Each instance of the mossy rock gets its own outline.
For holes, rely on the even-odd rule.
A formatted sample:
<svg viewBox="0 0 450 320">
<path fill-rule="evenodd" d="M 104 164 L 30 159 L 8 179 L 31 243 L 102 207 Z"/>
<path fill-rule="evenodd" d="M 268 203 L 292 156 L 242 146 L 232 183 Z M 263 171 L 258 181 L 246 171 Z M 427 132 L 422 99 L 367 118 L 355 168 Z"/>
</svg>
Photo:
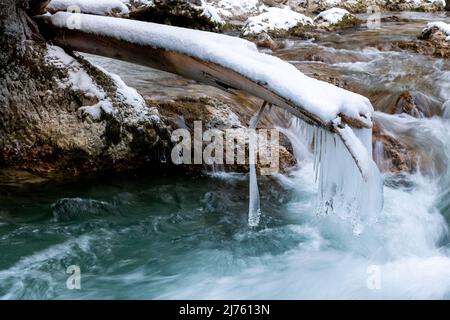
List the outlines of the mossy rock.
<svg viewBox="0 0 450 320">
<path fill-rule="evenodd" d="M 337 24 L 331 25 L 334 27 L 338 29 L 350 28 L 355 27 L 361 24 L 362 24 L 363 21 L 355 16 L 351 14 L 347 14 L 343 16 L 343 17 Z"/>
</svg>

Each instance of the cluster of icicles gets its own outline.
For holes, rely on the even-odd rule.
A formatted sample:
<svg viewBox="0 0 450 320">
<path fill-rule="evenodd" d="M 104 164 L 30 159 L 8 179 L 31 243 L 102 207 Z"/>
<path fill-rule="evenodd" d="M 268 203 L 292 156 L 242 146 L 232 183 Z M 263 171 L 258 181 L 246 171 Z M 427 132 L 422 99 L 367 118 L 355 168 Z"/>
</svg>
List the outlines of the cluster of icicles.
<svg viewBox="0 0 450 320">
<path fill-rule="evenodd" d="M 292 122 L 290 128 L 284 131 L 291 141 L 298 164 L 305 156 L 305 152 L 312 152 L 312 159 L 314 166 L 315 180 L 318 185 L 318 193 L 316 207 L 317 215 L 332 214 L 351 222 L 354 234 L 360 234 L 366 226 L 376 222 L 378 214 L 383 208 L 383 183 L 380 172 L 372 158 L 372 129 L 352 129 L 354 133 L 368 152 L 369 160 L 369 167 L 367 176 L 363 177 L 350 153 L 339 136 L 319 127 L 308 125 L 296 117 Z M 261 215 L 259 193 L 256 176 L 255 161 L 250 161 L 250 174 L 249 215 L 248 220 L 249 226 L 258 226 Z M 264 107 L 251 119 L 250 128 L 255 128 Z M 250 147 L 250 160 L 254 160 L 254 148 Z M 306 145 L 309 151 L 304 150 Z"/>
</svg>

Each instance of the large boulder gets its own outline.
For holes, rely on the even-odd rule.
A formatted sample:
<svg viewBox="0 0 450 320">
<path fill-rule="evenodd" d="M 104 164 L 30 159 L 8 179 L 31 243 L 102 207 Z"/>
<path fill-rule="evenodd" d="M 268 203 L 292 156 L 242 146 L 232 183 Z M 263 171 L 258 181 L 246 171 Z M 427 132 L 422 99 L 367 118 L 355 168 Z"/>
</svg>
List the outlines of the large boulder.
<svg viewBox="0 0 450 320">
<path fill-rule="evenodd" d="M 176 99 L 168 99 L 148 100 L 149 104 L 156 105 L 169 130 L 173 132 L 180 128 L 188 130 L 193 142 L 194 136 L 194 122 L 201 121 L 203 135 L 206 130 L 213 130 L 222 136 L 224 148 L 222 158 L 219 164 L 204 166 L 191 163 L 182 165 L 185 170 L 195 171 L 204 170 L 213 167 L 219 168 L 224 171 L 241 172 L 248 172 L 249 168 L 248 161 L 248 129 L 250 120 L 257 110 L 260 102 L 244 95 L 239 95 L 235 97 L 217 96 L 178 96 Z M 271 167 L 268 163 L 264 163 L 264 159 L 269 159 L 270 154 L 265 153 L 269 146 L 262 148 L 263 161 L 258 156 L 257 169 L 260 173 L 262 168 L 271 168 L 272 172 L 286 172 L 296 164 L 291 145 L 287 138 L 280 133 L 276 152 L 278 156 L 278 164 L 272 163 Z M 260 140 L 265 143 L 270 142 L 269 132 L 280 124 L 279 117 L 265 111 L 259 123 L 258 129 L 267 129 L 268 141 Z M 228 129 L 239 139 L 234 146 L 234 162 L 227 164 L 226 158 L 227 134 Z M 237 160 L 238 149 L 245 151 L 245 162 L 241 163 Z M 211 143 L 203 141 L 203 151 Z M 279 113 L 274 109 L 272 112 Z M 284 112 L 279 115 L 283 117 Z"/>
<path fill-rule="evenodd" d="M 127 169 L 150 162 L 159 163 L 158 153 L 164 151 L 170 138 L 156 108 L 147 105 L 142 97 L 134 89 L 127 87 L 119 77 L 94 66 L 79 56 L 67 54 L 62 48 L 48 45 L 42 52 L 42 59 L 34 72 L 43 78 L 38 85 L 32 86 L 38 92 L 30 98 L 13 93 L 15 89 L 29 92 L 28 85 L 20 81 L 14 81 L 8 85 L 2 82 L 0 97 L 3 106 L 0 115 L 2 121 L 0 147 L 0 166 L 4 166 L 50 174 L 70 174 L 88 173 L 113 169 Z M 33 62 L 38 63 L 40 56 Z"/>
</svg>

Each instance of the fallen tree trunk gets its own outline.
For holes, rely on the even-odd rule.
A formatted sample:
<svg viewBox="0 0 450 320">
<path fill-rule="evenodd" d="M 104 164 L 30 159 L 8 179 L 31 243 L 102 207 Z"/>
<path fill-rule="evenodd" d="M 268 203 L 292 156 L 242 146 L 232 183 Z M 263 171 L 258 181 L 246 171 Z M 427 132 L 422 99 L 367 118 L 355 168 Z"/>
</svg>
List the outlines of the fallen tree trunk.
<svg viewBox="0 0 450 320">
<path fill-rule="evenodd" d="M 147 66 L 173 73 L 224 89 L 235 89 L 244 91 L 285 109 L 309 123 L 332 130 L 332 121 L 341 116 L 343 122 L 358 128 L 371 128 L 370 113 L 374 110 L 366 98 L 324 82 L 309 78 L 291 65 L 271 56 L 259 53 L 252 43 L 238 38 L 187 29 L 116 18 L 95 16 L 84 14 L 72 14 L 60 12 L 52 16 L 43 16 L 38 18 L 41 30 L 53 42 L 67 49 L 97 54 Z"/>
<path fill-rule="evenodd" d="M 187 29 L 115 18 L 95 16 L 84 14 L 73 14 L 60 12 L 52 16 L 37 17 L 41 30 L 51 41 L 67 49 L 91 53 L 119 59 L 166 71 L 218 87 L 224 90 L 242 90 L 288 111 L 309 124 L 340 135 L 344 127 L 348 125 L 358 128 L 371 128 L 371 112 L 374 110 L 366 98 L 324 82 L 307 77 L 293 66 L 277 58 L 259 53 L 251 42 L 227 36 Z M 367 155 L 353 152 L 362 149 L 353 147 L 360 143 L 355 136 L 349 135 L 353 138 L 342 139 L 364 177 L 369 174 L 363 168 L 369 168 Z"/>
</svg>

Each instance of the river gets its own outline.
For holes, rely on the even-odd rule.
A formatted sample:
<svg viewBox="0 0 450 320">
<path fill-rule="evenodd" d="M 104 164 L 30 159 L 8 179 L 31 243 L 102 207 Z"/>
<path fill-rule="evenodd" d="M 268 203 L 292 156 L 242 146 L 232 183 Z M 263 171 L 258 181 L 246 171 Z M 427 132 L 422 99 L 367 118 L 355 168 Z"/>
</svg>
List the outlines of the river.
<svg viewBox="0 0 450 320">
<path fill-rule="evenodd" d="M 349 222 L 333 215 L 317 216 L 314 212 L 316 189 L 311 161 L 304 161 L 300 168 L 285 175 L 259 178 L 262 212 L 261 225 L 252 229 L 247 226 L 248 175 L 216 172 L 209 174 L 140 172 L 73 179 L 54 182 L 25 181 L 3 178 L 0 183 L 0 299 L 190 299 L 195 298 L 230 299 L 351 299 L 450 299 L 450 238 L 448 228 L 450 214 L 450 110 L 443 110 L 443 103 L 450 99 L 450 61 L 403 51 L 385 49 L 392 40 L 413 40 L 428 20 L 450 21 L 446 14 L 404 13 L 399 15 L 410 20 L 403 22 L 383 22 L 380 29 L 370 30 L 363 28 L 324 35 L 317 41 L 285 40 L 285 48 L 275 52 L 307 73 L 340 74 L 354 89 L 370 98 L 377 111 L 375 119 L 399 139 L 407 141 L 419 150 L 418 171 L 413 174 L 384 173 L 384 208 L 376 224 L 368 227 L 359 235 L 355 235 Z M 89 60 L 122 77 L 124 81 L 145 96 L 166 98 L 202 94 L 220 95 L 219 91 L 162 72 L 94 56 L 88 56 Z M 415 118 L 403 115 L 391 115 L 384 113 L 400 93 L 408 90 L 417 93 L 432 116 Z M 68 290 L 66 268 L 72 265 L 80 266 L 81 289 Z M 305 52 L 313 53 L 321 59 L 305 59 Z M 382 152 L 375 150 L 378 164 L 382 166 Z"/>
</svg>

